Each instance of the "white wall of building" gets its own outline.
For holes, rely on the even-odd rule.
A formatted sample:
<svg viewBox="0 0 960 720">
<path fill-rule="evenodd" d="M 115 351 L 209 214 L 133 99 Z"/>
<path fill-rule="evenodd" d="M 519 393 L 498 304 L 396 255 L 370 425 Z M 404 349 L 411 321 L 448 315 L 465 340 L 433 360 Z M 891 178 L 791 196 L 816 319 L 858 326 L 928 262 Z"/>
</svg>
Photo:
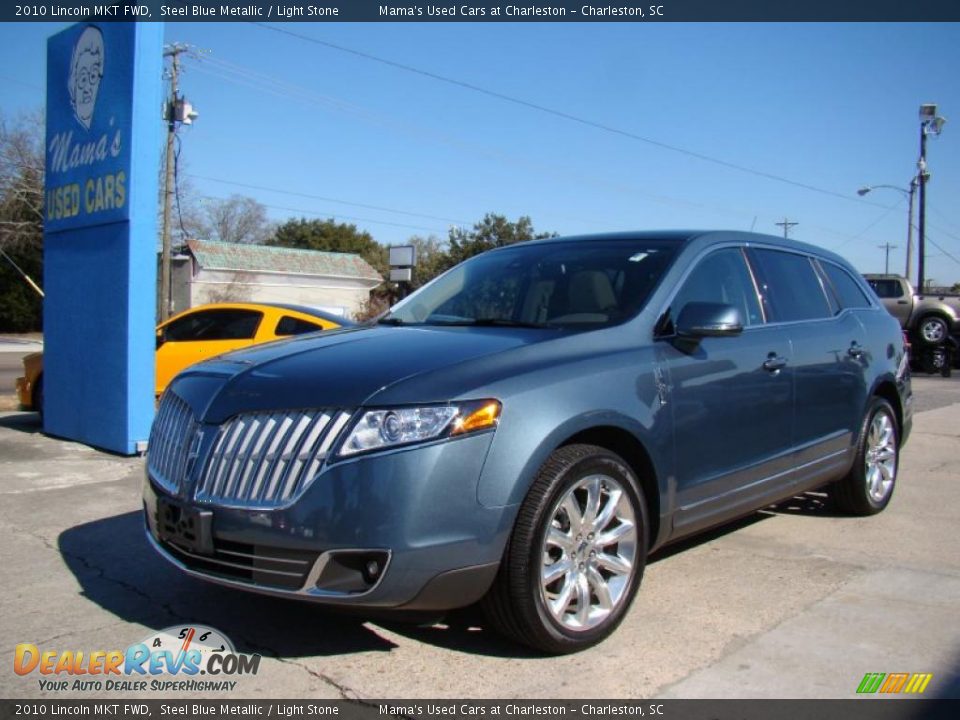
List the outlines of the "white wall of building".
<svg viewBox="0 0 960 720">
<path fill-rule="evenodd" d="M 370 290 L 375 286 L 372 282 L 350 278 L 308 276 L 291 273 L 224 271 L 200 269 L 190 280 L 190 307 L 212 302 L 227 302 L 232 301 L 288 303 L 306 305 L 353 318 L 360 310 L 362 305 L 369 297 Z"/>
</svg>

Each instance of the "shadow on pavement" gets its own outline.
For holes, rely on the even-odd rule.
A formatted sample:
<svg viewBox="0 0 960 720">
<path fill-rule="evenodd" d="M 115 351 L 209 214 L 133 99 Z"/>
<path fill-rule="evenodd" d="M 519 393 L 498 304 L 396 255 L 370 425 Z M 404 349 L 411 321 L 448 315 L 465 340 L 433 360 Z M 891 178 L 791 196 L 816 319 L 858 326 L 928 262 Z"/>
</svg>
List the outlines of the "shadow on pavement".
<svg viewBox="0 0 960 720">
<path fill-rule="evenodd" d="M 771 512 L 775 514 L 800 515 L 815 517 L 850 517 L 848 513 L 843 512 L 838 509 L 829 493 L 822 490 L 806 492 L 801 494 L 770 508 Z"/>
<path fill-rule="evenodd" d="M 142 513 L 132 512 L 69 528 L 59 535 L 58 545 L 65 562 L 81 586 L 84 597 L 123 620 L 157 630 L 183 623 L 205 624 L 223 631 L 241 651 L 282 658 L 296 658 L 391 650 L 395 645 L 364 626 L 362 619 L 335 613 L 305 602 L 266 597 L 201 582 L 186 576 L 157 555 L 144 536 Z"/>
<path fill-rule="evenodd" d="M 387 614 L 342 612 L 290 599 L 272 598 L 204 583 L 185 575 L 158 556 L 144 536 L 141 512 L 131 512 L 70 528 L 59 535 L 58 544 L 64 560 L 81 585 L 85 597 L 125 621 L 158 630 L 183 623 L 208 624 L 226 633 L 242 651 L 283 658 L 341 655 L 358 652 L 392 650 L 396 645 L 363 624 L 368 621 L 415 641 L 470 654 L 514 658 L 538 658 L 544 655 L 504 639 L 489 629 L 478 606 L 448 612 L 441 621 L 420 617 L 421 625 L 414 624 L 416 616 L 399 621 Z M 782 513 L 822 516 L 832 513 L 821 494 L 808 493 L 781 504 L 667 546 L 650 556 L 648 563 L 659 562 Z"/>
<path fill-rule="evenodd" d="M 17 431 L 29 434 L 37 434 L 42 432 L 42 426 L 39 414 L 35 412 L 25 412 L 20 411 L 0 418 L 0 427 L 6 428 Z"/>
</svg>

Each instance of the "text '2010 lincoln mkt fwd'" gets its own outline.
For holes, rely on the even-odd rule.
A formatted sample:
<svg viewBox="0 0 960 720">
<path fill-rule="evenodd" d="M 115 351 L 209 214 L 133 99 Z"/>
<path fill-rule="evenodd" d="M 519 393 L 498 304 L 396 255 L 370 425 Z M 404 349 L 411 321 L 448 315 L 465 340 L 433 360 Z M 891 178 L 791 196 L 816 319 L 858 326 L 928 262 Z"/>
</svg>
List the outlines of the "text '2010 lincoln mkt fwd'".
<svg viewBox="0 0 960 720">
<path fill-rule="evenodd" d="M 894 494 L 899 452 L 911 426 L 911 392 L 902 330 L 846 260 L 818 248 L 767 236 L 733 232 L 658 232 L 559 238 L 511 245 L 469 259 L 406 298 L 375 324 L 314 335 L 235 352 L 190 368 L 174 378 L 162 398 L 150 437 L 144 498 L 148 537 L 163 556 L 190 575 L 241 589 L 335 605 L 439 611 L 481 602 L 492 627 L 530 646 L 558 654 L 588 647 L 610 634 L 624 617 L 637 590 L 650 550 L 819 486 L 828 486 L 840 508 L 859 515 L 880 512 Z"/>
</svg>

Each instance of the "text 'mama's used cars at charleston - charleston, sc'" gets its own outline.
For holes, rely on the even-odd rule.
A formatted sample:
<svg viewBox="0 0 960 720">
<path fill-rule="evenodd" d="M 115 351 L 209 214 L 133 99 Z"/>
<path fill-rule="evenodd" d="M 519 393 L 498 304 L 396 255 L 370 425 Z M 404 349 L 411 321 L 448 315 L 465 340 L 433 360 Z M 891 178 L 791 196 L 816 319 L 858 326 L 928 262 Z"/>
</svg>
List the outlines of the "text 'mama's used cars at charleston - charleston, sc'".
<svg viewBox="0 0 960 720">
<path fill-rule="evenodd" d="M 903 334 L 851 265 L 814 246 L 740 232 L 659 232 L 558 238 L 512 245 L 471 258 L 409 296 L 375 324 L 235 352 L 187 369 L 172 381 L 162 398 L 150 439 L 143 497 L 148 537 L 162 556 L 191 575 L 242 589 L 342 606 L 439 612 L 481 601 L 491 626 L 525 644 L 554 654 L 588 647 L 612 633 L 637 592 L 648 553 L 662 545 L 817 487 L 828 486 L 840 508 L 861 516 L 884 510 L 895 488 L 899 451 L 911 427 L 911 392 Z"/>
</svg>

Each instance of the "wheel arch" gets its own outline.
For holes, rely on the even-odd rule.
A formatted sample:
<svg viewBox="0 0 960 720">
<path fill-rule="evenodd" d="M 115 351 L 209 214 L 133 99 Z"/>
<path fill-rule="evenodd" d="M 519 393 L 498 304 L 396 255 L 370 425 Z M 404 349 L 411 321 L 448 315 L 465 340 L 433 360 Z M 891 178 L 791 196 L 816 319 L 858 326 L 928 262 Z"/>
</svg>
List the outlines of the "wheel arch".
<svg viewBox="0 0 960 720">
<path fill-rule="evenodd" d="M 651 549 L 657 545 L 661 526 L 661 494 L 656 469 L 650 455 L 642 442 L 632 433 L 621 427 L 609 425 L 602 425 L 584 429 L 565 439 L 556 449 L 575 444 L 585 444 L 597 446 L 615 453 L 626 462 L 639 480 L 648 512 L 649 530 L 648 545 Z"/>
<path fill-rule="evenodd" d="M 885 377 L 877 381 L 870 394 L 869 398 L 878 397 L 883 398 L 889 402 L 893 408 L 896 415 L 898 433 L 902 433 L 904 421 L 904 411 L 899 393 L 896 384 L 893 379 Z"/>
<path fill-rule="evenodd" d="M 918 332 L 923 322 L 931 318 L 936 318 L 942 320 L 946 325 L 948 335 L 952 333 L 957 320 L 956 316 L 951 314 L 946 308 L 936 308 L 923 311 L 916 319 L 913 323 L 913 329 Z"/>
</svg>

